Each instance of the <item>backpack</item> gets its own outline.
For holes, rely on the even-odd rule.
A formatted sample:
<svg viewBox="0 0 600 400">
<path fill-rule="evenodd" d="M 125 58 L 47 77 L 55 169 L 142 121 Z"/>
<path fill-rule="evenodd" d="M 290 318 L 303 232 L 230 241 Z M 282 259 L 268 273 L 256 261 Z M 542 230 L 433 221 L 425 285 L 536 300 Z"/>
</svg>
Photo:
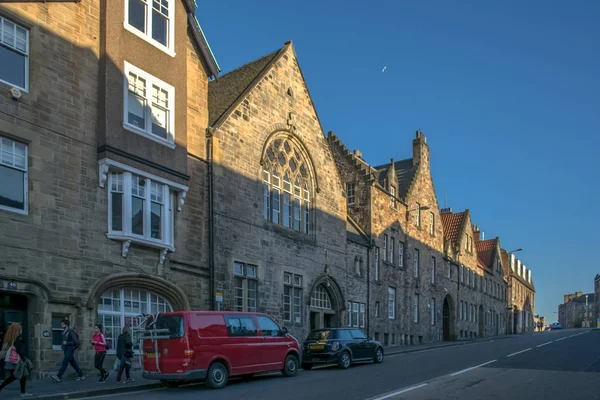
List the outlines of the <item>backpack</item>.
<svg viewBox="0 0 600 400">
<path fill-rule="evenodd" d="M 72 334 L 73 342 L 74 342 L 73 346 L 76 351 L 80 346 L 80 342 L 78 334 L 73 330 L 71 330 Z"/>
</svg>

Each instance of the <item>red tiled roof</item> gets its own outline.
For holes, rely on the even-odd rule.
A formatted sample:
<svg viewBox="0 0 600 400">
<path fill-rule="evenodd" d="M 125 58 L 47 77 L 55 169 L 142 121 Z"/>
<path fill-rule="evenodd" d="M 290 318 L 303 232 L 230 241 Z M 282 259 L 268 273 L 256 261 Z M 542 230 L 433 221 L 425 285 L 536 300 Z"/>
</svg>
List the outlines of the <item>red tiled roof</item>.
<svg viewBox="0 0 600 400">
<path fill-rule="evenodd" d="M 441 214 L 441 217 L 444 230 L 444 235 L 446 239 L 451 240 L 454 244 L 458 238 L 466 216 L 466 211 L 458 213 L 445 213 Z"/>
<path fill-rule="evenodd" d="M 478 260 L 488 269 L 493 270 L 495 250 L 496 250 L 496 239 L 492 239 L 481 241 L 476 239 L 475 243 L 477 251 L 478 256 Z"/>
</svg>

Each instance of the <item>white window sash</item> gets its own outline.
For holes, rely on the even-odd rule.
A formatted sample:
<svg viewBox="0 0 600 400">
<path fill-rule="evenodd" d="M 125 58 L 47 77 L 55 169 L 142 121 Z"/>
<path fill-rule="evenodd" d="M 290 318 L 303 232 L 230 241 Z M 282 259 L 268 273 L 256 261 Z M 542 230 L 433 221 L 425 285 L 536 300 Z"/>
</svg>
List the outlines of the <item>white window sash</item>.
<svg viewBox="0 0 600 400">
<path fill-rule="evenodd" d="M 169 0 L 169 5 L 168 9 L 169 17 L 167 18 L 168 22 L 167 41 L 168 46 L 165 46 L 152 37 L 152 0 L 147 0 L 146 9 L 146 32 L 142 32 L 136 28 L 129 24 L 129 0 L 124 0 L 124 28 L 128 31 L 168 54 L 170 56 L 174 58 L 176 54 L 174 50 L 175 36 L 175 0 Z"/>
<path fill-rule="evenodd" d="M 8 168 L 12 168 L 17 170 L 23 172 L 23 188 L 24 208 L 23 210 L 6 206 L 0 205 L 0 210 L 3 210 L 20 214 L 28 215 L 28 153 L 29 147 L 27 144 L 20 142 L 17 143 L 23 144 L 25 148 L 25 153 L 24 155 L 25 159 L 24 168 L 18 167 L 14 165 L 10 165 L 2 163 L 0 164 Z M 0 148 L 1 146 L 1 141 L 4 137 L 4 139 L 8 139 L 12 142 L 17 142 L 4 136 L 0 136 Z M 13 150 L 16 145 L 17 144 L 13 143 Z"/>
<path fill-rule="evenodd" d="M 24 69 L 25 67 L 24 81 L 25 85 L 22 87 L 15 83 L 0 79 L 0 81 L 12 87 L 15 87 L 25 92 L 29 92 L 29 63 L 30 41 L 30 30 L 20 24 L 6 18 L 0 16 L 0 43 L 4 43 L 3 38 L 4 33 L 2 28 L 5 20 L 15 25 L 15 29 L 14 34 L 16 43 L 16 27 L 20 27 L 26 31 L 26 47 L 25 51 L 19 50 L 15 47 L 9 46 L 7 45 L 11 50 L 17 52 L 25 57 Z"/>
</svg>

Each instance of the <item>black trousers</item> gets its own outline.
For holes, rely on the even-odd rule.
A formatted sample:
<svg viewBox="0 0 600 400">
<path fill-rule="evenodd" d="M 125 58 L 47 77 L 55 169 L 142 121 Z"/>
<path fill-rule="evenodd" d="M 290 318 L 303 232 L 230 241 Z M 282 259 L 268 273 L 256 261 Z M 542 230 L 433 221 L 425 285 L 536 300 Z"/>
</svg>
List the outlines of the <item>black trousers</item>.
<svg viewBox="0 0 600 400">
<path fill-rule="evenodd" d="M 127 360 L 124 356 L 122 357 L 121 358 L 121 362 L 118 370 L 117 381 L 121 381 L 122 376 L 124 369 L 126 374 L 126 379 L 130 379 L 130 366 L 126 364 L 128 363 L 126 362 L 131 362 L 131 359 Z"/>
<path fill-rule="evenodd" d="M 14 374 L 14 370 L 10 370 L 10 376 L 4 380 L 2 384 L 0 386 L 0 391 L 5 387 L 11 383 L 16 380 L 16 378 Z M 20 380 L 20 385 L 21 393 L 25 393 L 26 379 L 25 375 Z"/>
<path fill-rule="evenodd" d="M 101 374 L 101 378 L 103 378 L 106 376 L 107 372 L 103 367 L 103 363 L 106 355 L 106 351 L 102 351 L 104 352 L 99 352 L 95 354 L 94 363 L 95 361 L 95 368 L 99 370 Z"/>
</svg>

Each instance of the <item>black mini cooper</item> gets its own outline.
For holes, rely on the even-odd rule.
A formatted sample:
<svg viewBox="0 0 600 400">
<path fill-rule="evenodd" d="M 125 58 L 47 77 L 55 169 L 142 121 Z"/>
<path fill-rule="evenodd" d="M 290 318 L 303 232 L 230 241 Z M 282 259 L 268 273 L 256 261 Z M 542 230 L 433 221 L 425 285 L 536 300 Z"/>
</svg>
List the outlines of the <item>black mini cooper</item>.
<svg viewBox="0 0 600 400">
<path fill-rule="evenodd" d="M 320 329 L 311 331 L 302 346 L 302 366 L 304 370 L 310 370 L 314 365 L 333 364 L 337 364 L 339 368 L 346 369 L 353 363 L 359 362 L 370 361 L 377 363 L 382 363 L 384 354 L 382 344 L 370 338 L 362 330 L 355 328 L 339 328 L 335 329 Z"/>
</svg>

